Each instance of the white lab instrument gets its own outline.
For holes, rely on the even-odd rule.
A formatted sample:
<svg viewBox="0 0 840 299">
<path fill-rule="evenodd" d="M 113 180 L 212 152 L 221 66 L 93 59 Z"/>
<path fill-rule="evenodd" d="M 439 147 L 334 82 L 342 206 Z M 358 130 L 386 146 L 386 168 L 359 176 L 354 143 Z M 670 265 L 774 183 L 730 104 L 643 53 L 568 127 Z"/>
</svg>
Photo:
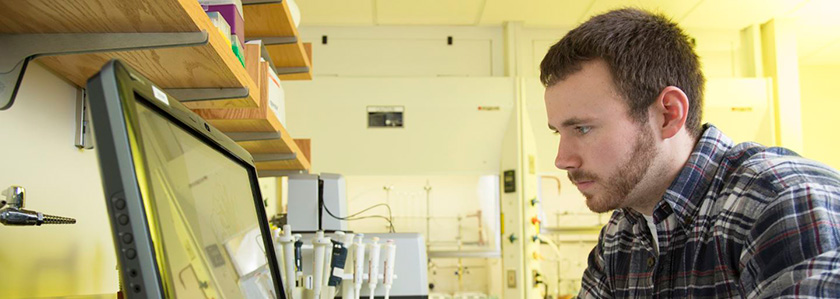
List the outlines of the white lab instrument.
<svg viewBox="0 0 840 299">
<path fill-rule="evenodd" d="M 348 231 L 347 221 L 338 219 L 332 216 L 347 217 L 346 183 L 344 177 L 338 174 L 323 174 L 297 174 L 288 176 L 288 222 L 296 232 L 314 232 L 319 230 L 330 231 Z M 319 181 L 323 181 L 322 197 L 323 201 L 323 207 L 319 195 Z"/>
<path fill-rule="evenodd" d="M 390 239 L 386 241 L 385 248 L 386 252 L 384 264 L 383 283 L 385 290 L 385 295 L 384 299 L 389 299 L 390 291 L 392 286 L 394 275 L 394 270 L 396 259 L 396 246 L 393 240 Z"/>
<path fill-rule="evenodd" d="M 282 251 L 277 257 L 283 259 L 283 275 L 293 278 L 285 281 L 287 299 L 331 299 L 339 296 L 343 298 L 354 299 L 386 296 L 389 299 L 391 294 L 398 296 L 424 296 L 428 294 L 425 262 L 426 258 L 425 246 L 421 236 L 416 233 L 386 234 L 368 234 L 367 242 L 362 234 L 353 234 L 337 232 L 329 238 L 322 231 L 306 234 L 291 234 L 292 228 L 284 226 L 282 231 L 275 230 L 275 250 Z M 341 278 L 341 287 L 330 286 L 329 279 Z M 362 284 L 367 280 L 368 288 L 362 292 Z M 313 267 L 301 267 L 301 260 Z M 342 242 L 342 250 L 334 240 Z M 334 254 L 347 249 L 346 254 Z M 383 288 L 376 290 L 377 284 L 382 284 Z M 400 252 L 395 251 L 397 247 L 401 247 Z M 337 260 L 331 264 L 330 258 Z M 384 242 L 380 243 L 380 237 Z"/>
<path fill-rule="evenodd" d="M 323 281 L 324 264 L 325 260 L 325 254 L 327 247 L 331 244 L 330 239 L 324 237 L 324 231 L 318 231 L 314 240 L 313 239 L 314 252 L 313 275 L 314 281 L 313 288 L 314 298 L 319 299 L 321 295 L 323 285 L 325 284 Z"/>
<path fill-rule="evenodd" d="M 373 237 L 372 240 L 373 241 L 370 245 L 369 269 L 368 278 L 368 284 L 370 292 L 370 299 L 374 299 L 375 288 L 377 284 L 378 280 L 378 266 L 380 251 L 380 244 L 378 244 L 379 237 Z"/>
<path fill-rule="evenodd" d="M 355 256 L 353 265 L 354 267 L 353 279 L 355 294 L 355 299 L 359 299 L 360 297 L 361 289 L 364 278 L 364 266 L 365 246 L 363 242 L 363 234 L 358 234 L 356 242 L 354 245 L 354 256 Z"/>
<path fill-rule="evenodd" d="M 296 285 L 296 266 L 294 251 L 294 245 L 295 239 L 291 232 L 291 226 L 287 224 L 283 226 L 282 235 L 276 237 L 276 239 L 281 245 L 283 253 L 282 257 L 284 262 L 285 274 L 284 280 L 286 295 L 288 299 L 295 299 L 293 291 Z"/>
<path fill-rule="evenodd" d="M 383 240 L 393 240 L 396 247 L 395 254 L 394 273 L 392 286 L 390 292 L 390 296 L 396 297 L 425 297 L 429 295 L 427 269 L 428 271 L 428 263 L 426 249 L 426 244 L 421 234 L 417 233 L 366 233 L 365 237 L 368 244 L 373 237 L 377 237 Z M 381 299 L 385 296 L 385 289 L 381 287 L 375 290 L 375 297 Z M 368 299 L 370 294 L 368 288 L 364 288 L 361 292 L 360 297 Z M 380 280 L 383 279 L 381 271 L 378 276 Z"/>
</svg>

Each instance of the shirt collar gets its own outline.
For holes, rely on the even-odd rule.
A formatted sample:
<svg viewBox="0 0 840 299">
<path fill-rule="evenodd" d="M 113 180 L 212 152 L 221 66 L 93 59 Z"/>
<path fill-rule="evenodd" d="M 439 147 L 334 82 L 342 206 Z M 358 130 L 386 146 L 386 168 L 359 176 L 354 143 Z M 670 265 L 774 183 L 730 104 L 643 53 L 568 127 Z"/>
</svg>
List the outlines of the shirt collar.
<svg viewBox="0 0 840 299">
<path fill-rule="evenodd" d="M 660 222 L 672 213 L 676 215 L 677 221 L 685 226 L 692 223 L 697 212 L 726 154 L 733 146 L 732 140 L 711 124 L 705 124 L 703 133 L 696 144 L 685 165 L 665 193 L 661 202 L 655 207 L 653 215 L 656 223 Z"/>
</svg>

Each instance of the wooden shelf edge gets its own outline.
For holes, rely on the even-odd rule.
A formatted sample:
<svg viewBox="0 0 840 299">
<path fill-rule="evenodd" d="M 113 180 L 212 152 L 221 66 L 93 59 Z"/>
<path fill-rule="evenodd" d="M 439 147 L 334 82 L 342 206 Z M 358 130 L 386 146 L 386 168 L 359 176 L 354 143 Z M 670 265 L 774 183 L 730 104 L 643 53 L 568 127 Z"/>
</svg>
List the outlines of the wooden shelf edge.
<svg viewBox="0 0 840 299">
<path fill-rule="evenodd" d="M 202 30 L 208 32 L 208 44 L 190 47 L 178 47 L 49 56 L 40 57 L 35 59 L 62 78 L 83 88 L 88 80 L 108 61 L 115 58 L 120 59 L 162 88 L 195 88 L 246 87 L 250 90 L 256 90 L 256 85 L 249 77 L 219 32 L 212 24 L 199 4 L 193 0 L 162 0 L 155 2 L 165 7 L 171 14 L 159 16 L 158 22 L 170 22 L 159 25 L 170 29 L 163 32 L 188 32 Z M 118 24 L 104 28 L 95 24 L 82 24 L 77 21 L 86 17 L 85 11 L 75 11 L 78 4 L 69 1 L 48 6 L 35 2 L 24 2 L 15 12 L 23 15 L 39 13 L 50 16 L 52 25 L 41 28 L 24 27 L 20 32 L 33 33 L 108 33 L 161 32 L 154 26 L 129 26 Z M 250 93 L 247 98 L 190 102 L 183 102 L 188 108 L 259 107 L 259 94 Z M 105 10 L 111 13 L 102 17 L 122 16 L 125 5 L 116 0 L 89 1 L 98 4 L 96 11 Z"/>
<path fill-rule="evenodd" d="M 221 34 L 212 23 L 206 13 L 198 2 L 193 0 L 179 0 L 182 5 L 200 29 L 206 30 L 209 34 L 210 44 L 216 51 L 220 57 L 241 84 L 249 89 L 248 104 L 246 107 L 255 108 L 260 106 L 260 89 L 247 72 L 242 64 L 234 54 L 229 45 Z M 227 100 L 215 100 L 211 101 L 183 102 L 183 104 L 190 109 L 244 107 L 242 106 L 227 104 Z"/>
<path fill-rule="evenodd" d="M 300 36 L 294 24 L 286 0 L 278 3 L 253 4 L 244 6 L 243 9 L 245 24 L 245 34 L 247 40 L 249 37 L 290 36 Z"/>
<path fill-rule="evenodd" d="M 245 31 L 246 39 L 256 39 L 268 37 L 295 37 L 299 38 L 299 34 L 291 18 L 287 2 L 248 5 L 244 7 L 245 19 Z M 292 44 L 266 46 L 276 68 L 289 67 L 307 67 L 308 71 L 304 73 L 284 74 L 277 74 L 281 80 L 312 80 L 312 56 L 311 43 L 304 43 L 298 39 L 296 43 Z"/>
<path fill-rule="evenodd" d="M 217 114 L 216 113 L 228 111 L 233 109 L 220 110 L 214 109 L 199 109 L 194 111 L 212 125 L 223 132 L 279 132 L 281 139 L 258 141 L 254 141 L 236 142 L 241 146 L 247 150 L 252 154 L 273 154 L 296 153 L 297 155 L 294 163 L 287 161 L 263 162 L 255 163 L 260 170 L 309 170 L 311 166 L 309 160 L 306 155 L 273 113 L 270 110 L 265 112 L 265 118 L 248 118 L 244 116 L 239 118 L 205 118 L 206 115 L 212 116 Z M 280 151 L 274 150 L 255 150 L 260 147 L 271 148 L 283 147 L 289 149 Z M 261 109 L 238 109 L 241 110 L 262 110 Z"/>
</svg>

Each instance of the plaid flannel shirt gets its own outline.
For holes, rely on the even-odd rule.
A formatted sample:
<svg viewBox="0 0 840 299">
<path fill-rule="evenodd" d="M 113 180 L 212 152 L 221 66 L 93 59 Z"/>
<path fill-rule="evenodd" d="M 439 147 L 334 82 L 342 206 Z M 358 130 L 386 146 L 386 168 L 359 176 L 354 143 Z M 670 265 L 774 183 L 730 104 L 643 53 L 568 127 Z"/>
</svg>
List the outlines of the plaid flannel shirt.
<svg viewBox="0 0 840 299">
<path fill-rule="evenodd" d="M 801 157 L 784 148 L 767 148 L 755 143 L 744 143 L 736 145 L 716 128 L 707 124 L 703 134 L 682 170 L 655 208 L 653 216 L 658 236 L 659 254 L 654 249 L 651 234 L 642 215 L 631 209 L 617 209 L 601 232 L 598 244 L 590 254 L 582 281 L 581 298 L 641 297 L 690 298 L 840 298 L 840 174 L 827 166 Z"/>
</svg>

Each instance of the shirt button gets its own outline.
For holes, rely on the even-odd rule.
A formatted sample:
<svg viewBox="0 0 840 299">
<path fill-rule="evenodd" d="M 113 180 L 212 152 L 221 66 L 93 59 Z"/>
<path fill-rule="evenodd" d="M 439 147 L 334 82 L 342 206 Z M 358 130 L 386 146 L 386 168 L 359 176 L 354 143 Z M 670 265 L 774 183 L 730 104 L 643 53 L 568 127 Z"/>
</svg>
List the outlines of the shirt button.
<svg viewBox="0 0 840 299">
<path fill-rule="evenodd" d="M 653 267 L 655 263 L 655 261 L 653 257 L 649 257 L 647 261 L 648 268 L 649 267 Z"/>
</svg>

